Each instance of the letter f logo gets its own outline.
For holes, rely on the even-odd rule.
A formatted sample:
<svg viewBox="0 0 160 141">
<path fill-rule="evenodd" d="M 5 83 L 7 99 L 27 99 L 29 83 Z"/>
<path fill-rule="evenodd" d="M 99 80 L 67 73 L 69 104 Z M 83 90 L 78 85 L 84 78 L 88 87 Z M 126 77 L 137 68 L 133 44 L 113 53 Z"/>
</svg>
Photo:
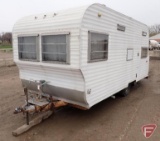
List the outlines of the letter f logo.
<svg viewBox="0 0 160 141">
<path fill-rule="evenodd" d="M 152 136 L 157 127 L 157 125 L 155 124 L 150 124 L 142 126 L 142 132 L 145 137 L 148 138 Z"/>
</svg>

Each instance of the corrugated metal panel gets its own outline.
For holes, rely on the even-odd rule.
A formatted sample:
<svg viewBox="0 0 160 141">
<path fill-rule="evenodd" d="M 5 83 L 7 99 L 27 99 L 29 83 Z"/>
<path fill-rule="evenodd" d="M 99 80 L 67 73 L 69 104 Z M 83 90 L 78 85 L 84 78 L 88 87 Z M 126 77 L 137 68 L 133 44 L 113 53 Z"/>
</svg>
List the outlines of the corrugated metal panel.
<svg viewBox="0 0 160 141">
<path fill-rule="evenodd" d="M 148 66 L 145 61 L 149 59 L 140 59 L 141 56 L 137 57 L 137 53 L 141 54 L 141 47 L 143 46 L 148 47 L 148 37 L 142 37 L 142 30 L 148 32 L 147 26 L 133 19 L 104 6 L 95 4 L 89 7 L 86 12 L 83 19 L 81 33 L 82 37 L 81 50 L 81 68 L 85 78 L 86 83 L 86 91 L 91 88 L 91 94 L 87 94 L 87 100 L 90 107 L 110 96 L 114 94 L 127 86 L 131 82 L 137 79 L 136 77 L 137 69 L 137 64 L 140 68 L 139 78 L 140 80 L 148 75 Z M 109 49 L 108 60 L 106 61 L 91 63 L 87 63 L 88 49 L 88 31 L 92 31 L 105 33 L 109 34 Z M 127 48 L 134 48 L 134 56 L 132 61 L 126 61 L 127 52 Z M 117 24 L 121 24 L 126 27 L 126 31 L 124 32 L 117 31 Z M 99 12 L 102 15 L 101 18 L 97 16 Z"/>
</svg>

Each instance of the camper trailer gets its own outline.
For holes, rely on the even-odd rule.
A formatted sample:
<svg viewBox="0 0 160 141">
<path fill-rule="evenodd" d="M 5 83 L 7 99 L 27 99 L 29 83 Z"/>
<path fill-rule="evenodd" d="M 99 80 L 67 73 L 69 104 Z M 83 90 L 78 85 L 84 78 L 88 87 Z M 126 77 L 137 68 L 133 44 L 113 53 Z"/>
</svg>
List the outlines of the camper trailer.
<svg viewBox="0 0 160 141">
<path fill-rule="evenodd" d="M 61 101 L 87 109 L 89 109 L 94 105 L 114 95 L 118 92 L 122 91 L 123 96 L 127 96 L 130 84 L 135 83 L 147 77 L 148 77 L 149 61 L 148 49 L 149 49 L 148 27 L 144 24 L 109 8 L 101 4 L 93 4 L 91 5 L 52 13 L 27 16 L 21 19 L 14 25 L 13 32 L 13 44 L 14 60 L 19 69 L 20 78 L 24 87 L 30 92 L 39 94 L 40 93 L 43 98 L 46 95 L 52 97 L 54 100 Z"/>
</svg>

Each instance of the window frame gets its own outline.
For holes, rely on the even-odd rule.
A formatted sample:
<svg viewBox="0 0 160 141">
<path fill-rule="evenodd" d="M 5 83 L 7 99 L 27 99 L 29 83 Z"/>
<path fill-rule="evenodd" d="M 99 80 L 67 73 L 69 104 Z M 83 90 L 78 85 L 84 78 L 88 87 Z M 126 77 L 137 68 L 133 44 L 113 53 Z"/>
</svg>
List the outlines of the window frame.
<svg viewBox="0 0 160 141">
<path fill-rule="evenodd" d="M 17 37 L 18 51 L 18 59 L 21 61 L 26 61 L 35 62 L 39 62 L 40 61 L 39 50 L 40 52 L 39 45 L 39 41 L 40 37 L 39 39 L 39 34 L 29 34 L 31 35 L 21 34 L 23 35 L 18 35 Z M 19 42 L 19 38 L 22 38 L 23 36 L 24 38 L 27 37 L 36 37 L 36 59 L 26 59 L 20 58 L 20 51 Z"/>
<path fill-rule="evenodd" d="M 41 59 L 43 63 L 47 63 L 58 64 L 64 64 L 69 65 L 70 63 L 70 32 L 64 32 L 60 33 L 54 33 L 42 34 L 41 37 Z M 45 61 L 43 58 L 43 42 L 42 38 L 45 36 L 59 36 L 60 35 L 65 35 L 66 37 L 66 62 L 54 61 Z"/>
<path fill-rule="evenodd" d="M 107 33 L 95 31 L 88 31 L 88 63 L 91 63 L 104 61 L 108 60 L 108 56 L 109 44 L 109 34 Z M 108 41 L 107 52 L 106 50 L 107 55 L 106 58 L 102 59 L 97 59 L 91 60 L 91 33 L 100 34 L 107 35 L 108 37 Z M 105 51 L 104 50 L 104 52 L 105 52 Z"/>
<path fill-rule="evenodd" d="M 148 57 L 148 47 L 141 47 L 141 59 L 144 59 Z M 142 56 L 142 50 L 145 49 L 147 50 L 147 56 Z"/>
</svg>

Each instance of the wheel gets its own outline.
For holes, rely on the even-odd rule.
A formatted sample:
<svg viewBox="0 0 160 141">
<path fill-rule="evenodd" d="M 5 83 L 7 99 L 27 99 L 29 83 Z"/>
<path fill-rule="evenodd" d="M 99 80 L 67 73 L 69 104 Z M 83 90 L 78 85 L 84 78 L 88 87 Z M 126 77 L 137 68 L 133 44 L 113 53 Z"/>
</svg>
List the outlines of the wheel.
<svg viewBox="0 0 160 141">
<path fill-rule="evenodd" d="M 120 94 L 122 97 L 126 97 L 130 92 L 130 86 L 126 87 L 128 88 L 123 89 L 120 93 Z"/>
<path fill-rule="evenodd" d="M 136 86 L 137 82 L 135 81 L 131 83 L 131 86 L 134 86 L 132 87 Z"/>
</svg>

